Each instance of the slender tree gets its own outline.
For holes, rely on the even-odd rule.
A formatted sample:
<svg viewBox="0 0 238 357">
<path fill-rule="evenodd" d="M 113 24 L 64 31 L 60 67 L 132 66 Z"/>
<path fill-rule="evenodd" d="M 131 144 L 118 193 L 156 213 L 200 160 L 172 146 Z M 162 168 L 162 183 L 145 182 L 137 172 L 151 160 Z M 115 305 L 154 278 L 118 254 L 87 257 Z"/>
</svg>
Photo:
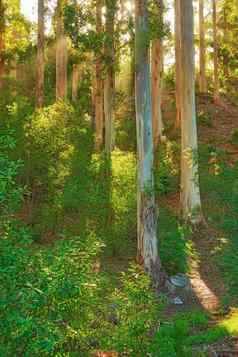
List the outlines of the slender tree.
<svg viewBox="0 0 238 357">
<path fill-rule="evenodd" d="M 176 100 L 176 116 L 175 127 L 179 129 L 181 122 L 181 69 L 182 71 L 181 64 L 181 40 L 180 19 L 180 0 L 175 0 L 174 6 L 175 10 L 174 25 L 175 23 L 174 29 L 175 27 L 175 64 L 176 86 L 175 90 Z"/>
<path fill-rule="evenodd" d="M 98 49 L 96 53 L 96 76 L 95 111 L 95 120 L 96 140 L 95 145 L 97 150 L 101 149 L 103 142 L 103 136 L 104 116 L 104 104 L 103 102 L 104 98 L 103 94 L 104 90 L 103 79 L 102 73 L 103 73 L 102 63 L 100 49 Z M 99 37 L 102 33 L 102 0 L 96 0 L 96 30 Z"/>
<path fill-rule="evenodd" d="M 219 63 L 218 58 L 218 47 L 217 28 L 217 11 L 216 0 L 212 0 L 213 8 L 213 42 L 214 52 L 213 56 L 214 64 L 214 102 L 215 104 L 219 104 L 220 103 L 220 99 L 219 88 L 220 90 L 219 81 L 219 74 L 218 67 Z"/>
<path fill-rule="evenodd" d="M 67 97 L 67 38 L 64 31 L 64 17 L 63 15 L 65 0 L 57 0 L 57 10 L 56 8 L 57 13 L 56 36 L 56 99 L 62 99 Z"/>
<path fill-rule="evenodd" d="M 159 140 L 162 140 L 164 127 L 163 126 L 161 105 L 162 89 L 163 62 L 163 43 L 162 38 L 157 38 L 152 41 L 151 69 L 152 67 L 152 118 L 153 136 L 153 140 L 154 150 L 156 150 L 158 145 Z M 159 28 L 162 29 L 163 27 L 163 0 L 158 0 L 157 5 L 158 3 L 159 21 Z"/>
<path fill-rule="evenodd" d="M 154 192 L 153 167 L 153 148 L 152 125 L 151 91 L 150 70 L 150 57 L 149 38 L 148 15 L 148 0 L 136 0 L 135 5 L 136 24 L 135 29 L 135 47 L 136 69 L 136 111 L 137 133 L 138 161 L 138 195 L 137 199 L 138 249 L 138 260 L 144 265 L 145 269 L 154 281 L 158 281 L 160 274 L 159 274 L 161 266 L 158 253 L 157 228 L 156 206 Z"/>
<path fill-rule="evenodd" d="M 44 10 L 45 12 L 44 5 L 44 0 L 38 0 L 38 32 L 37 53 L 37 73 L 36 94 L 36 102 L 38 107 L 42 107 L 43 106 L 44 98 Z"/>
<path fill-rule="evenodd" d="M 72 101 L 75 103 L 77 101 L 78 97 L 78 92 L 79 80 L 79 76 L 80 70 L 79 65 L 80 64 L 76 63 L 74 65 L 73 63 L 72 76 Z"/>
<path fill-rule="evenodd" d="M 130 14 L 129 17 L 129 26 L 130 44 L 129 42 L 130 50 L 130 96 L 132 105 L 132 109 L 133 117 L 135 116 L 135 39 L 134 26 L 135 28 L 134 21 L 135 23 L 133 14 Z"/>
<path fill-rule="evenodd" d="M 4 55 L 4 49 L 5 45 L 4 42 L 5 24 L 5 8 L 3 2 L 3 0 L 0 0 L 0 88 L 2 88 L 3 84 L 4 68 L 5 64 Z"/>
<path fill-rule="evenodd" d="M 200 66 L 199 71 L 199 85 L 200 91 L 201 93 L 205 93 L 207 92 L 206 73 L 206 51 L 205 36 L 204 15 L 204 0 L 199 0 L 199 62 Z"/>
<path fill-rule="evenodd" d="M 228 16 L 227 5 L 226 0 L 223 5 L 223 22 L 224 20 L 223 29 L 223 39 L 224 43 L 228 48 L 229 44 L 229 33 L 228 20 Z M 227 48 L 223 56 L 223 67 L 224 75 L 226 79 L 229 79 L 229 74 L 230 76 L 229 69 L 229 56 L 227 50 Z"/>
<path fill-rule="evenodd" d="M 181 143 L 182 147 L 181 158 L 181 201 L 184 218 L 197 224 L 201 219 L 201 207 L 200 192 L 198 178 L 198 167 L 197 152 L 198 148 L 197 133 L 195 99 L 195 62 L 194 37 L 193 4 L 191 0 L 180 0 L 181 48 L 181 59 L 183 66 L 181 66 L 181 119 Z"/>
<path fill-rule="evenodd" d="M 116 0 L 105 0 L 106 8 L 106 22 L 105 26 L 106 36 L 105 50 L 106 66 L 106 77 L 104 83 L 104 103 L 105 125 L 105 149 L 107 154 L 110 154 L 113 148 L 114 142 L 114 99 L 115 77 L 115 61 L 114 26 L 116 7 Z"/>
</svg>

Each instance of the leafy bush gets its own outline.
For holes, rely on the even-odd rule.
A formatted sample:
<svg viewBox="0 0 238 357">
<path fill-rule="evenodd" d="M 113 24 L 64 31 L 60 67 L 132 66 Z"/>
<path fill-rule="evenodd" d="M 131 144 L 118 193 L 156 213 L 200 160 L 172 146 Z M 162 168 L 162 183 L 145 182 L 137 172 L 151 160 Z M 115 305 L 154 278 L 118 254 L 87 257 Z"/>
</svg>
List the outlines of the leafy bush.
<svg viewBox="0 0 238 357">
<path fill-rule="evenodd" d="M 162 324 L 155 335 L 154 340 L 151 346 L 151 350 L 152 356 L 157 357 L 164 357 L 171 356 L 175 357 L 180 356 L 180 357 L 195 356 L 203 356 L 202 352 L 196 352 L 192 349 L 192 345 L 189 339 L 189 335 L 191 335 L 191 329 L 197 328 L 206 327 L 208 321 L 207 316 L 203 313 L 199 311 L 182 315 L 184 314 L 179 314 L 173 317 L 173 321 Z"/>
<path fill-rule="evenodd" d="M 174 142 L 167 142 L 165 145 L 161 146 L 156 158 L 155 158 L 158 163 L 158 167 L 154 170 L 155 178 L 155 189 L 157 194 L 161 195 L 165 195 L 172 192 L 176 192 L 178 188 L 178 184 L 179 162 L 178 157 L 179 149 L 178 145 Z"/>
<path fill-rule="evenodd" d="M 198 120 L 199 123 L 208 127 L 212 127 L 213 125 L 213 114 L 212 112 L 208 110 L 203 109 L 199 111 L 197 116 Z"/>
<path fill-rule="evenodd" d="M 236 144 L 237 146 L 238 142 L 238 129 L 234 129 L 232 132 L 231 141 L 232 144 Z"/>
<path fill-rule="evenodd" d="M 111 297 L 110 306 L 114 306 L 114 312 L 117 316 L 118 322 L 114 328 L 108 331 L 108 334 L 102 340 L 102 347 L 109 350 L 113 349 L 121 353 L 126 353 L 133 357 L 146 356 L 148 351 L 155 328 L 159 323 L 161 317 L 161 313 L 166 303 L 166 301 L 162 295 L 159 300 L 151 288 L 151 284 L 149 279 L 138 266 L 132 265 L 127 272 L 122 274 L 120 281 L 120 289 L 116 288 Z"/>
</svg>

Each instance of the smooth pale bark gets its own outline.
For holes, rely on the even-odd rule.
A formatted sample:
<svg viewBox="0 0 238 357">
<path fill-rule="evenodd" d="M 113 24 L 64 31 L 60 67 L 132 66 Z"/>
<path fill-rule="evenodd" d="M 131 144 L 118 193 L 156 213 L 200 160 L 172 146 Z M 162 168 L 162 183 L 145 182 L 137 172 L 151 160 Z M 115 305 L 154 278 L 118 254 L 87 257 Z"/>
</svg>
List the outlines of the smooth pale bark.
<svg viewBox="0 0 238 357">
<path fill-rule="evenodd" d="M 115 16 L 116 0 L 106 0 L 106 22 L 105 26 L 106 34 L 105 55 L 107 64 L 106 67 L 106 77 L 104 83 L 104 104 L 105 126 L 105 150 L 107 155 L 110 155 L 114 145 L 114 104 L 115 72 L 114 68 L 115 64 L 114 34 L 114 24 Z"/>
<path fill-rule="evenodd" d="M 154 150 L 156 150 L 158 146 L 159 141 L 162 141 L 163 137 L 163 130 L 164 128 L 162 118 L 161 102 L 162 92 L 162 84 L 163 62 L 163 47 L 161 39 L 156 39 L 152 41 L 152 56 L 151 60 L 152 76 L 152 120 L 153 136 L 153 140 Z"/>
<path fill-rule="evenodd" d="M 224 44 L 228 45 L 229 43 L 229 33 L 227 17 L 226 4 L 225 2 L 224 4 L 223 12 L 224 22 Z M 225 53 L 223 59 L 223 67 L 224 75 L 226 80 L 229 79 L 230 74 L 229 71 L 229 57 L 227 53 Z"/>
<path fill-rule="evenodd" d="M 102 76 L 103 72 L 102 60 L 101 59 L 101 54 L 97 52 L 96 57 L 96 82 L 95 105 L 95 147 L 97 151 L 102 147 L 103 143 L 103 137 L 104 117 L 104 102 L 103 104 L 104 98 L 104 85 Z M 102 33 L 102 0 L 97 0 L 96 5 L 96 30 L 99 35 Z"/>
<path fill-rule="evenodd" d="M 2 88 L 3 84 L 4 68 L 5 64 L 4 55 L 4 48 L 5 46 L 4 41 L 5 23 L 5 17 L 4 15 L 5 11 L 4 7 L 3 0 L 0 0 L 0 88 Z"/>
<path fill-rule="evenodd" d="M 136 21 L 135 32 L 136 86 L 136 112 L 137 134 L 138 166 L 138 181 L 137 204 L 137 228 L 138 250 L 138 261 L 143 264 L 145 269 L 151 277 L 154 282 L 159 282 L 161 265 L 158 253 L 157 230 L 157 222 L 156 207 L 154 191 L 153 166 L 153 148 L 152 125 L 151 91 L 150 70 L 150 60 L 148 14 L 148 0 L 135 0 L 135 7 Z"/>
<path fill-rule="evenodd" d="M 73 64 L 72 75 L 72 100 L 74 103 L 77 102 L 78 96 L 79 78 L 80 74 L 80 68 L 79 64 Z"/>
<path fill-rule="evenodd" d="M 204 17 L 204 0 L 199 0 L 199 88 L 201 93 L 205 93 L 207 92 L 206 71 L 206 51 L 205 38 Z"/>
<path fill-rule="evenodd" d="M 212 0 L 213 6 L 213 42 L 214 52 L 213 56 L 214 64 L 214 102 L 215 104 L 219 104 L 220 102 L 220 97 L 219 88 L 220 90 L 219 81 L 219 75 L 218 68 L 219 64 L 218 57 L 218 49 L 217 30 L 217 15 L 216 0 Z"/>
<path fill-rule="evenodd" d="M 37 107 L 42 107 L 44 102 L 44 11 L 45 13 L 44 4 L 44 0 L 38 0 L 38 32 L 37 53 L 37 71 L 36 92 L 36 101 Z"/>
<path fill-rule="evenodd" d="M 134 115 L 135 113 L 135 41 L 134 24 L 134 20 L 133 16 L 130 16 L 129 20 L 129 24 L 130 44 L 130 88 L 130 95 L 132 103 L 132 111 Z"/>
<path fill-rule="evenodd" d="M 176 79 L 175 83 L 176 87 L 175 86 L 176 106 L 176 116 L 175 127 L 179 129 L 181 122 L 181 69 L 182 71 L 181 64 L 181 41 L 180 16 L 180 0 L 175 0 L 174 6 L 175 8 L 175 73 Z"/>
<path fill-rule="evenodd" d="M 63 99 L 67 97 L 67 56 L 67 40 L 66 36 L 64 32 L 64 27 L 63 12 L 64 0 L 57 0 L 57 15 L 56 38 L 56 99 Z"/>
<path fill-rule="evenodd" d="M 197 159 L 198 150 L 196 116 L 195 99 L 195 61 L 194 38 L 194 30 L 193 5 L 191 0 L 180 0 L 181 35 L 181 60 L 183 64 L 181 74 L 181 143 L 182 147 L 181 158 L 181 202 L 184 219 L 198 224 L 201 220 L 201 204 L 198 173 L 198 157 Z"/>
</svg>

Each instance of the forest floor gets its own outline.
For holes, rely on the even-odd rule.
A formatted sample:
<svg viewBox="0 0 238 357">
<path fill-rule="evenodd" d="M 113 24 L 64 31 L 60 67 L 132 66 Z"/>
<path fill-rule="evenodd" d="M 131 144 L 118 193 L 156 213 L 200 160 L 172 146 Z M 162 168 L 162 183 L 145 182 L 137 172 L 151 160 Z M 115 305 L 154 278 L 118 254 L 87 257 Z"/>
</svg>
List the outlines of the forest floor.
<svg viewBox="0 0 238 357">
<path fill-rule="evenodd" d="M 192 305 L 186 303 L 178 308 L 171 306 L 166 310 L 166 314 L 170 316 L 172 310 L 172 316 L 178 312 L 199 308 L 209 313 L 209 325 L 216 326 L 223 324 L 230 326 L 231 336 L 217 339 L 214 343 L 208 339 L 204 346 L 200 346 L 201 351 L 206 351 L 209 356 L 238 356 L 238 299 L 236 294 L 237 284 L 237 269 L 230 266 L 237 263 L 238 258 L 231 254 L 232 250 L 237 246 L 238 231 L 237 226 L 238 213 L 237 209 L 238 205 L 234 180 L 237 180 L 238 147 L 236 138 L 237 132 L 238 106 L 230 103 L 224 99 L 220 106 L 215 106 L 210 98 L 201 96 L 197 98 L 198 108 L 198 134 L 201 157 L 200 169 L 202 202 L 205 224 L 191 233 L 190 238 L 193 245 L 193 255 L 189 259 L 189 266 L 188 273 L 194 297 Z M 165 121 L 172 122 L 176 114 L 171 108 L 171 94 L 164 98 L 163 104 Z M 177 216 L 179 213 L 179 194 L 175 193 L 168 197 L 165 203 Z M 171 132 L 174 138 L 174 131 L 168 130 L 168 138 Z M 206 150 L 210 152 L 209 160 Z M 219 180 L 219 175 L 224 176 Z M 204 337 L 204 342 L 206 341 L 205 332 Z"/>
</svg>

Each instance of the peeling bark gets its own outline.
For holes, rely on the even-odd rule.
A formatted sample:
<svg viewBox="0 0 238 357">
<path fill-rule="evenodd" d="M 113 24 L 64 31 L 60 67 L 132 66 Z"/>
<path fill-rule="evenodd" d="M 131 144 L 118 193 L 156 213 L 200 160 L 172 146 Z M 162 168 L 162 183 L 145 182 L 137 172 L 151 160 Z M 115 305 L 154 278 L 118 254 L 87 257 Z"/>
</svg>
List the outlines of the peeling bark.
<svg viewBox="0 0 238 357">
<path fill-rule="evenodd" d="M 181 158 L 181 202 L 184 218 L 192 222 L 196 223 L 201 221 L 201 204 L 198 171 L 198 152 L 197 129 L 196 119 L 195 96 L 195 62 L 194 39 L 193 5 L 191 0 L 180 0 L 181 37 L 181 59 L 183 64 L 181 74 L 181 115 L 182 119 L 181 124 L 181 143 L 182 147 Z"/>
<path fill-rule="evenodd" d="M 176 79 L 175 83 L 176 87 L 175 89 L 176 101 L 176 115 L 175 128 L 179 128 L 181 124 L 181 69 L 182 71 L 181 64 L 181 41 L 180 34 L 181 36 L 180 21 L 180 0 L 175 0 L 175 5 L 174 3 L 175 9 L 175 67 Z"/>
<path fill-rule="evenodd" d="M 136 68 L 136 110 L 137 132 L 138 168 L 137 214 L 138 257 L 139 262 L 143 263 L 145 269 L 155 283 L 158 283 L 160 276 L 161 265 L 158 253 L 157 230 L 157 225 L 156 206 L 154 192 L 153 165 L 153 148 L 152 125 L 151 91 L 150 70 L 150 56 L 148 36 L 148 0 L 136 0 L 136 27 L 135 46 Z"/>
<path fill-rule="evenodd" d="M 153 136 L 153 140 L 154 150 L 156 151 L 159 141 L 162 141 L 163 133 L 164 128 L 162 118 L 161 102 L 162 92 L 162 83 L 163 61 L 163 50 L 162 43 L 161 39 L 157 39 L 152 42 L 152 101 L 152 120 Z"/>
</svg>

